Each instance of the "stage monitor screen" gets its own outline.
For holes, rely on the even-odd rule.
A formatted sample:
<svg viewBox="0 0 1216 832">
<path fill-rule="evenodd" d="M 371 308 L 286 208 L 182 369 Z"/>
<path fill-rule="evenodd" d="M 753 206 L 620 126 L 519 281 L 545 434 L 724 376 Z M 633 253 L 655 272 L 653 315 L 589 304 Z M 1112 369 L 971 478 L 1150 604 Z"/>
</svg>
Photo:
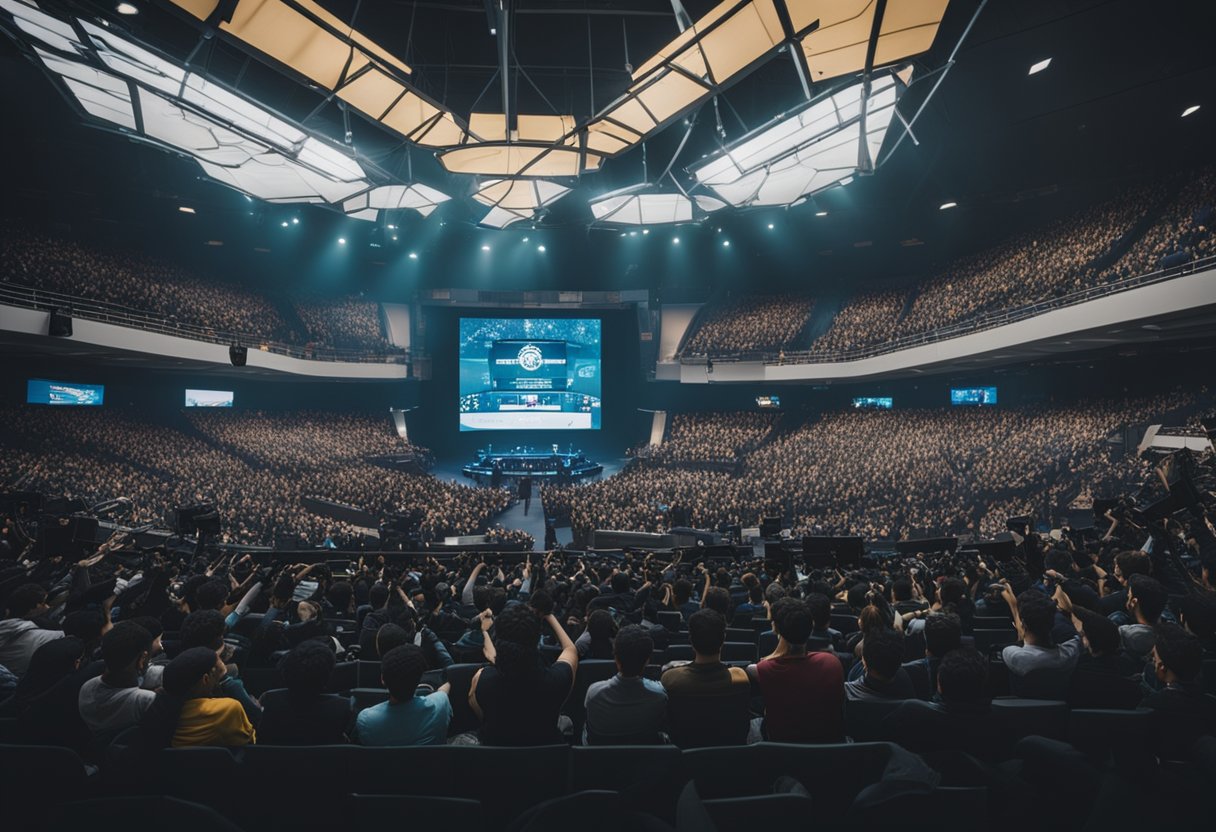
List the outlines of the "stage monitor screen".
<svg viewBox="0 0 1216 832">
<path fill-rule="evenodd" d="M 781 405 L 780 397 L 776 395 L 769 395 L 767 396 L 757 396 L 755 401 L 758 407 L 762 409 L 779 409 Z"/>
<path fill-rule="evenodd" d="M 535 318 L 461 318 L 459 329 L 459 426 L 461 431 L 494 430 L 581 430 L 601 428 L 601 321 L 597 319 Z"/>
<path fill-rule="evenodd" d="M 234 395 L 233 391 L 191 389 L 185 389 L 185 407 L 233 407 L 234 401 Z"/>
<path fill-rule="evenodd" d="M 79 406 L 102 406 L 104 397 L 104 386 L 39 379 L 29 379 L 27 386 L 27 403 L 34 404 Z"/>
<path fill-rule="evenodd" d="M 977 388 L 952 388 L 950 392 L 951 404 L 967 406 L 972 405 L 997 405 L 997 387 L 979 387 Z"/>
<path fill-rule="evenodd" d="M 893 398 L 889 397 L 859 397 L 853 399 L 853 407 L 859 409 L 893 409 Z"/>
</svg>

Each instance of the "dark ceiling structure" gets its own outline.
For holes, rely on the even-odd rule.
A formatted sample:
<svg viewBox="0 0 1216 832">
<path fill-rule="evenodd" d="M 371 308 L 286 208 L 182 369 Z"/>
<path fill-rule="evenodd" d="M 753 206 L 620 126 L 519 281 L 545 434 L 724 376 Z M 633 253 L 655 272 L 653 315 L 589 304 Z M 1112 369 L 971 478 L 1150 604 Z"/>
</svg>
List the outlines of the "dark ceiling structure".
<svg viewBox="0 0 1216 832">
<path fill-rule="evenodd" d="M 1210 5 L 1176 0 L 1146 6 L 1127 0 L 1068 0 L 822 3 L 821 7 L 868 9 L 872 22 L 859 57 L 815 78 L 824 58 L 802 43 L 831 31 L 822 17 L 798 28 L 793 3 L 770 1 L 780 27 L 757 25 L 759 58 L 702 47 L 725 18 L 764 3 L 662 0 L 434 0 L 284 0 L 278 4 L 360 47 L 342 65 L 340 78 L 400 85 L 392 102 L 418 99 L 417 123 L 391 119 L 376 98 L 324 77 L 325 64 L 262 52 L 256 26 L 240 27 L 242 2 L 43 2 L 36 5 L 60 17 L 89 20 L 288 120 L 322 143 L 359 159 L 369 187 L 335 198 L 338 211 L 245 197 L 242 180 L 220 184 L 189 157 L 87 118 L 29 50 L 29 32 L 0 41 L 6 111 L 13 115 L 3 139 L 11 170 L 7 213 L 137 245 L 194 251 L 203 262 L 239 260 L 260 276 L 393 294 L 427 284 L 517 287 L 701 286 L 757 274 L 783 285 L 905 275 L 1138 181 L 1202 162 L 1216 135 L 1212 90 L 1216 13 Z M 737 158 L 750 138 L 840 91 L 875 79 L 881 67 L 909 69 L 894 116 L 860 175 L 828 177 L 780 194 L 781 205 L 753 198 L 736 202 L 703 181 L 697 170 L 716 158 Z M 685 59 L 691 42 L 706 65 L 669 73 L 690 89 L 641 108 L 657 126 L 648 132 L 620 112 L 653 72 Z M 915 43 L 882 61 L 882 18 L 942 5 L 927 50 Z M 377 186 L 418 183 L 449 199 L 428 198 L 426 216 L 388 202 L 342 203 Z M 668 196 L 661 209 L 680 222 L 643 227 L 644 208 L 630 194 Z M 597 217 L 592 204 L 624 189 L 609 218 Z M 547 202 L 536 182 L 556 182 L 561 194 Z M 485 228 L 486 217 L 501 208 L 504 231 Z M 338 238 L 351 242 L 338 260 L 332 248 Z M 595 137 L 605 123 L 617 144 Z M 1029 68 L 1046 58 L 1050 66 L 1031 76 Z M 8 16 L 23 0 L 4 0 Z M 909 138 L 903 125 L 919 112 Z"/>
</svg>

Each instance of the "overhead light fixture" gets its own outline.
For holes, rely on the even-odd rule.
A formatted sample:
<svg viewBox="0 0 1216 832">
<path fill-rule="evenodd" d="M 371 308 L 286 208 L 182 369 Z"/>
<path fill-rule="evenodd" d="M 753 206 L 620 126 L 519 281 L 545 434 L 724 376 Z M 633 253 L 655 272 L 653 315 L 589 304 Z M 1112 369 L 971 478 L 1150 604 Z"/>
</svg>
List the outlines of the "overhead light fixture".
<svg viewBox="0 0 1216 832">
<path fill-rule="evenodd" d="M 285 228 L 289 227 L 289 223 L 286 221 L 282 221 L 281 223 L 281 227 Z"/>
<path fill-rule="evenodd" d="M 722 242 L 723 247 L 730 247 L 730 244 L 731 245 L 729 240 L 723 240 L 723 244 Z"/>
<path fill-rule="evenodd" d="M 672 237 L 672 243 L 677 246 L 680 242 L 680 238 L 678 237 Z"/>
<path fill-rule="evenodd" d="M 529 237 L 525 236 L 521 239 L 521 243 L 525 243 L 529 242 Z"/>
<path fill-rule="evenodd" d="M 719 155 L 690 170 L 698 182 L 735 207 L 770 205 L 788 206 L 823 189 L 848 184 L 864 161 L 877 158 L 894 113 L 899 94 L 910 77 L 910 68 L 901 73 L 889 72 L 872 78 L 869 97 L 864 101 L 865 85 L 859 82 L 818 97 L 798 111 L 757 130 L 725 148 Z"/>
<path fill-rule="evenodd" d="M 541 244 L 537 246 L 537 251 L 542 253 L 546 251 L 546 247 L 542 244 Z"/>
<path fill-rule="evenodd" d="M 823 217 L 828 215 L 828 211 L 824 210 L 821 210 L 816 212 L 815 216 L 819 217 Z"/>
<path fill-rule="evenodd" d="M 487 252 L 491 251 L 491 246 L 487 245 L 488 244 L 484 244 L 480 246 L 483 252 Z"/>
<path fill-rule="evenodd" d="M 338 241 L 337 241 L 339 245 L 346 245 L 347 241 L 345 238 L 338 238 Z"/>
<path fill-rule="evenodd" d="M 1034 75 L 1048 68 L 1052 61 L 1052 58 L 1046 58 L 1035 63 L 1029 68 L 1028 75 Z"/>
<path fill-rule="evenodd" d="M 297 217 L 293 217 L 291 221 L 292 225 L 298 225 L 299 223 L 299 218 Z"/>
<path fill-rule="evenodd" d="M 1189 106 L 1182 112 L 1181 117 L 1186 117 L 1194 113 L 1200 109 L 1200 105 L 1196 105 Z"/>
<path fill-rule="evenodd" d="M 197 213 L 193 207 L 185 206 L 179 206 L 178 210 L 183 213 L 192 214 Z"/>
<path fill-rule="evenodd" d="M 121 2 L 116 5 L 115 9 L 118 14 L 125 15 L 135 15 L 139 13 L 139 9 L 134 4 L 126 2 Z"/>
<path fill-rule="evenodd" d="M 649 233 L 649 229 L 643 229 L 642 232 L 643 235 L 648 235 Z"/>
<path fill-rule="evenodd" d="M 953 201 L 949 201 L 944 203 L 939 206 L 939 210 L 945 210 L 953 208 L 957 206 L 957 203 Z"/>
<path fill-rule="evenodd" d="M 769 230 L 773 230 L 775 227 L 774 223 L 769 223 L 768 222 L 767 227 Z"/>
<path fill-rule="evenodd" d="M 385 210 L 414 210 L 426 218 L 441 203 L 452 198 L 438 190 L 419 183 L 404 185 L 387 185 L 375 187 L 344 201 L 342 206 L 345 213 L 353 217 L 370 221 L 377 221 Z M 389 225 L 390 230 L 396 226 Z"/>
<path fill-rule="evenodd" d="M 409 259 L 413 260 L 417 260 L 418 256 L 416 252 L 410 252 L 408 255 Z"/>
<path fill-rule="evenodd" d="M 491 210 L 479 221 L 481 225 L 498 228 L 504 228 L 517 222 L 535 218 L 536 212 L 561 198 L 570 192 L 570 188 L 547 180 L 492 179 L 484 181 L 479 190 L 473 194 L 473 199 L 483 204 L 490 206 Z"/>
<path fill-rule="evenodd" d="M 884 4 L 868 0 L 841 2 L 837 0 L 786 0 L 786 9 L 795 32 L 802 32 L 813 24 L 818 24 L 799 39 L 810 82 L 817 83 L 863 70 L 867 67 L 868 51 L 873 50 L 870 66 L 885 66 L 928 50 L 932 46 L 950 0 L 889 0 Z M 875 17 L 881 7 L 884 11 L 876 26 Z"/>
</svg>

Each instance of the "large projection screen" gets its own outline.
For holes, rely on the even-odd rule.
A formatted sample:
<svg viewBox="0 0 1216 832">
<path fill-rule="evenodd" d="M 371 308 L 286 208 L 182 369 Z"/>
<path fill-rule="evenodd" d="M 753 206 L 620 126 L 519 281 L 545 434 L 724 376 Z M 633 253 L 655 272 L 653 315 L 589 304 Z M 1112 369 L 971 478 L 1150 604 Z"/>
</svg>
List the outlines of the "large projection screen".
<svg viewBox="0 0 1216 832">
<path fill-rule="evenodd" d="M 595 430 L 601 428 L 601 323 L 600 319 L 546 318 L 461 318 L 459 328 L 459 425 L 461 431 L 496 430 Z"/>
</svg>

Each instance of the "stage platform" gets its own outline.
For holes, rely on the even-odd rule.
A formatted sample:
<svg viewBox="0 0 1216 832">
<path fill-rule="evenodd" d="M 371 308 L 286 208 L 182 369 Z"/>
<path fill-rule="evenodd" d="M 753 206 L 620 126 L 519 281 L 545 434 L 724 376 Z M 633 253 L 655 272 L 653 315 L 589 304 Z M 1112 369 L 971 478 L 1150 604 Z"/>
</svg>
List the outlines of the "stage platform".
<svg viewBox="0 0 1216 832">
<path fill-rule="evenodd" d="M 496 451 L 491 448 L 478 451 L 473 462 L 462 466 L 461 470 L 463 475 L 480 483 L 490 483 L 496 475 L 503 480 L 531 476 L 535 482 L 557 481 L 566 482 L 581 480 L 599 475 L 603 472 L 603 466 L 591 460 L 581 451 L 570 449 L 563 452 L 554 447 L 543 450 L 525 447 Z"/>
</svg>

